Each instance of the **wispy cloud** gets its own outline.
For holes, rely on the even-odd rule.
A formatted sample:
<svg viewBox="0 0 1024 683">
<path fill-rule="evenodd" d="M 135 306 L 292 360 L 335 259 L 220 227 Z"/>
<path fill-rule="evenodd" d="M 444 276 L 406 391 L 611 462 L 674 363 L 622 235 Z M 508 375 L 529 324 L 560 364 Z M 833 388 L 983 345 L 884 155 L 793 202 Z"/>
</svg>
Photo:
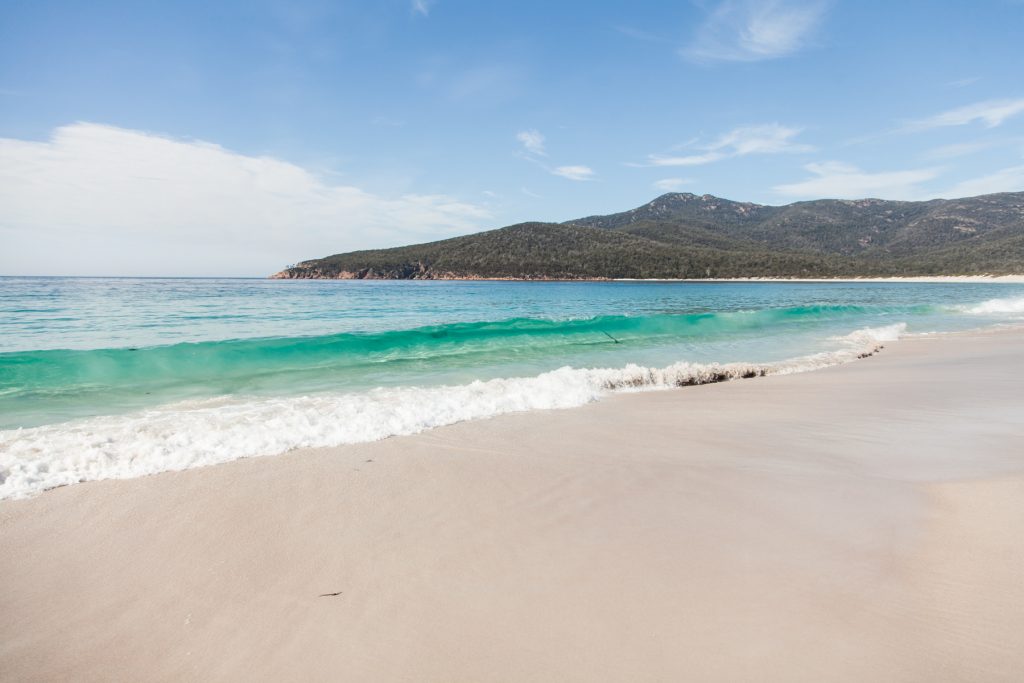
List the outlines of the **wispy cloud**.
<svg viewBox="0 0 1024 683">
<path fill-rule="evenodd" d="M 697 166 L 706 164 L 726 158 L 729 156 L 724 153 L 716 151 L 710 151 L 705 153 L 686 155 L 674 155 L 670 156 L 653 154 L 648 156 L 648 163 L 644 164 L 636 164 L 640 166 L 671 167 Z"/>
<path fill-rule="evenodd" d="M 1003 169 L 991 174 L 961 182 L 943 194 L 948 197 L 956 198 L 1003 192 L 1017 192 L 1024 191 L 1024 165 L 1020 165 Z"/>
<path fill-rule="evenodd" d="M 824 0 L 723 0 L 710 13 L 698 30 L 692 43 L 681 51 L 684 56 L 697 61 L 758 61 L 782 57 L 797 52 L 808 45 L 824 16 L 828 3 Z"/>
<path fill-rule="evenodd" d="M 868 197 L 909 200 L 921 198 L 924 194 L 919 184 L 936 178 L 941 172 L 941 168 L 928 168 L 870 173 L 851 165 L 840 162 L 808 163 L 805 167 L 813 176 L 797 183 L 778 185 L 773 188 L 778 194 L 799 198 L 837 198 L 854 199 Z"/>
<path fill-rule="evenodd" d="M 554 167 L 550 166 L 545 159 L 547 155 L 545 136 L 536 129 L 529 129 L 518 132 L 516 136 L 517 141 L 523 146 L 517 155 L 539 166 L 552 175 L 576 181 L 584 181 L 593 180 L 596 174 L 590 166 L 580 165 L 565 165 Z"/>
<path fill-rule="evenodd" d="M 973 84 L 981 80 L 981 76 L 973 76 L 975 77 L 970 77 L 953 80 L 945 83 L 946 87 L 962 88 Z"/>
<path fill-rule="evenodd" d="M 1000 142 L 993 140 L 987 140 L 963 143 L 958 143 L 940 146 L 927 151 L 922 158 L 933 160 L 939 160 L 956 158 L 965 156 L 994 147 Z"/>
<path fill-rule="evenodd" d="M 666 178 L 658 180 L 653 183 L 654 188 L 666 192 L 676 191 L 689 184 L 693 183 L 693 179 L 681 178 L 676 177 L 674 178 Z"/>
<path fill-rule="evenodd" d="M 526 72 L 520 64 L 509 62 L 476 63 L 467 66 L 458 64 L 443 58 L 427 59 L 413 78 L 419 87 L 434 91 L 465 107 L 489 108 L 515 100 L 522 94 L 526 78 Z"/>
<path fill-rule="evenodd" d="M 982 123 L 987 128 L 996 128 L 1012 118 L 1024 112 L 1024 98 L 987 100 L 945 111 L 929 117 L 912 121 L 905 121 L 890 129 L 863 135 L 846 140 L 842 145 L 851 146 L 879 141 L 889 137 L 916 133 L 943 128 L 964 126 L 975 123 Z M 954 151 L 961 146 L 949 145 L 950 150 L 955 152 L 950 156 L 961 156 Z"/>
<path fill-rule="evenodd" d="M 518 132 L 515 138 L 523 145 L 525 152 L 541 156 L 546 156 L 545 143 L 545 136 L 535 129 L 530 129 Z"/>
<path fill-rule="evenodd" d="M 646 163 L 634 165 L 664 167 L 691 166 L 702 165 L 729 158 L 754 154 L 793 153 L 813 151 L 814 147 L 793 141 L 802 129 L 773 124 L 739 127 L 722 135 L 712 143 L 697 146 L 699 152 L 694 154 L 677 155 L 649 154 Z"/>
<path fill-rule="evenodd" d="M 430 10 L 435 0 L 412 0 L 411 5 L 411 10 L 413 14 L 417 14 L 425 17 L 429 16 Z"/>
<path fill-rule="evenodd" d="M 449 236 L 478 229 L 490 215 L 484 208 L 443 195 L 404 194 L 384 197 L 353 186 L 337 184 L 303 167 L 273 157 L 239 154 L 212 143 L 172 138 L 103 125 L 80 123 L 56 129 L 49 141 L 39 142 L 0 138 L 0 233 L 5 248 L 0 251 L 0 272 L 11 273 L 245 275 L 267 274 L 293 260 L 360 248 L 381 247 Z"/>
<path fill-rule="evenodd" d="M 567 166 L 560 166 L 550 170 L 552 174 L 575 181 L 585 181 L 592 180 L 596 173 L 590 167 L 583 165 L 569 165 Z"/>
<path fill-rule="evenodd" d="M 1001 125 L 1007 120 L 1024 112 L 1024 98 L 1006 99 L 988 100 L 957 108 L 923 119 L 911 122 L 901 130 L 908 131 L 919 131 L 943 127 L 960 126 L 976 123 L 982 123 L 988 128 L 993 128 Z"/>
</svg>

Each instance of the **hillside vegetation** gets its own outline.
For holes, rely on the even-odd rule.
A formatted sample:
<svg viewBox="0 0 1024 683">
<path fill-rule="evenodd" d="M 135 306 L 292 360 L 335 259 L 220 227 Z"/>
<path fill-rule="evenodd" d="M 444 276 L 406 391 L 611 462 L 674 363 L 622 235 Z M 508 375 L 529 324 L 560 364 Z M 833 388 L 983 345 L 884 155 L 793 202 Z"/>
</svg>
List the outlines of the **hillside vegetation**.
<svg viewBox="0 0 1024 683">
<path fill-rule="evenodd" d="M 1024 192 L 995 194 L 962 199 L 907 202 L 876 200 L 821 200 L 774 206 L 736 202 L 707 195 L 671 192 L 629 212 L 582 218 L 562 223 L 526 223 L 430 243 L 386 249 L 349 252 L 298 263 L 272 276 L 280 278 L 453 279 L 457 278 L 544 279 L 907 276 L 919 275 L 1016 274 L 1024 272 Z"/>
</svg>

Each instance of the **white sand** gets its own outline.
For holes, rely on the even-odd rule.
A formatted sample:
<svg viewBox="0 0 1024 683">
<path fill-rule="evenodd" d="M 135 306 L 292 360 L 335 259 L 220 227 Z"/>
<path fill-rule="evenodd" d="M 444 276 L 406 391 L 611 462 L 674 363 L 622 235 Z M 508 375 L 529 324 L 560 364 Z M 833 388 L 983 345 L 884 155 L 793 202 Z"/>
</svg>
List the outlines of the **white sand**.
<svg viewBox="0 0 1024 683">
<path fill-rule="evenodd" d="M 133 480 L 83 484 L 0 505 L 0 680 L 703 681 L 1020 681 L 1024 667 L 1024 333 L 1004 332 L 901 341 L 874 358 L 818 372 L 618 397 L 579 409 L 507 416 L 367 445 L 303 452 Z"/>
<path fill-rule="evenodd" d="M 1012 275 L 952 275 L 930 276 L 876 277 L 841 278 L 792 278 L 778 277 L 720 278 L 692 279 L 640 279 L 624 278 L 618 280 L 623 281 L 688 282 L 823 282 L 839 282 L 843 283 L 860 282 L 883 283 L 993 283 L 1020 284 L 1024 283 L 1024 274 L 1014 274 Z"/>
</svg>

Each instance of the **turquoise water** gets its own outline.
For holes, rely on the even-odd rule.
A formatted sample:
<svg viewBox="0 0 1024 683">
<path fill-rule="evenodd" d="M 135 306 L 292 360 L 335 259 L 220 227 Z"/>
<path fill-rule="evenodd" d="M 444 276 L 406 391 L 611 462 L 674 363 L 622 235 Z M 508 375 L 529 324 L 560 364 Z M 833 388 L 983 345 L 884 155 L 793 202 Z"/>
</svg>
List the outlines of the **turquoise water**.
<svg viewBox="0 0 1024 683">
<path fill-rule="evenodd" d="M 1024 315 L 1024 286 L 1007 284 L 399 282 L 160 279 L 0 278 L 0 498 L 83 479 L 134 475 L 313 445 L 361 441 L 514 410 L 579 405 L 617 387 L 679 383 L 681 363 L 691 375 L 709 364 L 745 363 L 763 366 L 814 356 L 809 368 L 841 361 L 868 345 L 903 334 L 947 331 L 1018 322 Z M 656 374 L 671 366 L 673 380 Z M 272 431 L 292 430 L 286 439 Z"/>
</svg>

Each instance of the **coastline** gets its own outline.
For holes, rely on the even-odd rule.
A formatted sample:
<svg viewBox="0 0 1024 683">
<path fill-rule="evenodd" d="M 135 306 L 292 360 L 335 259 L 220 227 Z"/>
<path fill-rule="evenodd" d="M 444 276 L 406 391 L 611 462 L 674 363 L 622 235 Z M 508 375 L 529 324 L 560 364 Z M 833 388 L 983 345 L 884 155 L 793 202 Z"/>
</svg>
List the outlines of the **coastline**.
<svg viewBox="0 0 1024 683">
<path fill-rule="evenodd" d="M 804 278 L 763 277 L 727 278 L 613 278 L 609 277 L 595 278 L 568 278 L 546 277 L 525 278 L 511 277 L 478 277 L 454 275 L 434 275 L 430 277 L 416 278 L 356 277 L 349 273 L 345 276 L 331 277 L 320 276 L 312 277 L 297 277 L 285 276 L 284 271 L 267 276 L 265 279 L 276 280 L 330 280 L 347 281 L 351 280 L 370 281 L 421 281 L 466 282 L 650 282 L 683 283 L 775 282 L 786 283 L 980 283 L 1024 284 L 1024 274 L 1002 275 L 954 275 L 932 276 L 868 277 Z"/>
<path fill-rule="evenodd" d="M 19 679 L 346 678 L 353 680 L 808 680 L 1014 680 L 1024 662 L 1024 465 L 1024 405 L 1017 379 L 1024 368 L 1020 329 L 915 337 L 890 345 L 876 357 L 812 372 L 610 397 L 572 410 L 513 414 L 366 444 L 311 450 L 129 480 L 102 481 L 54 489 L 29 500 L 0 501 L 0 656 L 8 676 Z"/>
<path fill-rule="evenodd" d="M 1018 275 L 964 275 L 930 276 L 882 277 L 840 278 L 769 278 L 763 277 L 707 279 L 673 279 L 669 280 L 655 279 L 651 280 L 635 279 L 616 279 L 611 281 L 620 282 L 706 282 L 710 283 L 723 282 L 757 282 L 828 283 L 832 282 L 839 283 L 938 283 L 993 283 L 1024 284 L 1024 274 Z"/>
</svg>

